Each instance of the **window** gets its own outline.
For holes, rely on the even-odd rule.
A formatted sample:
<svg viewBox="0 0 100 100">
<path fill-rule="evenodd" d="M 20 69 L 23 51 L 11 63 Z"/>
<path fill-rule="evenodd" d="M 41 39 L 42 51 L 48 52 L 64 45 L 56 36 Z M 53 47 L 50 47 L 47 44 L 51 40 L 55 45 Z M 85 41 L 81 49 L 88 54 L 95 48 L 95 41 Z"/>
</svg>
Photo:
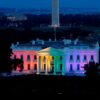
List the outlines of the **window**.
<svg viewBox="0 0 100 100">
<path fill-rule="evenodd" d="M 80 61 L 80 57 L 81 56 L 77 55 L 77 61 Z"/>
<path fill-rule="evenodd" d="M 37 64 L 34 64 L 34 70 L 37 70 Z"/>
<path fill-rule="evenodd" d="M 73 71 L 73 66 L 74 65 L 70 64 L 70 71 Z"/>
<path fill-rule="evenodd" d="M 62 71 L 62 64 L 60 64 L 60 71 Z"/>
<path fill-rule="evenodd" d="M 74 60 L 73 59 L 73 55 L 70 55 L 70 61 Z"/>
<path fill-rule="evenodd" d="M 23 55 L 20 56 L 21 60 L 23 60 Z"/>
<path fill-rule="evenodd" d="M 27 55 L 27 61 L 30 61 L 30 55 Z"/>
<path fill-rule="evenodd" d="M 30 64 L 28 64 L 28 70 L 30 70 Z"/>
<path fill-rule="evenodd" d="M 88 56 L 84 55 L 84 59 L 82 60 L 87 61 L 87 57 Z"/>
<path fill-rule="evenodd" d="M 34 60 L 38 59 L 37 58 L 36 54 L 35 56 L 34 54 Z"/>
<path fill-rule="evenodd" d="M 94 61 L 94 57 L 95 56 L 91 55 L 91 61 Z"/>
<path fill-rule="evenodd" d="M 78 63 L 77 65 L 77 69 L 79 72 L 80 68 L 80 65 Z"/>
</svg>

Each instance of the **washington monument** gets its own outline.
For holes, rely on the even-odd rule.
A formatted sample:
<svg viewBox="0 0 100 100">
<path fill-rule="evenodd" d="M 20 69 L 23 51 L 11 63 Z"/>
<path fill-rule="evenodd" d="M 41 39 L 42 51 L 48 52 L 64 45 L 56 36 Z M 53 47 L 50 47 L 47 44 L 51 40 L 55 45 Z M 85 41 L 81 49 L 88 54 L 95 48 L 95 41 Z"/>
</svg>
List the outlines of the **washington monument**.
<svg viewBox="0 0 100 100">
<path fill-rule="evenodd" d="M 60 26 L 59 19 L 59 0 L 52 0 L 52 27 L 59 27 Z"/>
</svg>

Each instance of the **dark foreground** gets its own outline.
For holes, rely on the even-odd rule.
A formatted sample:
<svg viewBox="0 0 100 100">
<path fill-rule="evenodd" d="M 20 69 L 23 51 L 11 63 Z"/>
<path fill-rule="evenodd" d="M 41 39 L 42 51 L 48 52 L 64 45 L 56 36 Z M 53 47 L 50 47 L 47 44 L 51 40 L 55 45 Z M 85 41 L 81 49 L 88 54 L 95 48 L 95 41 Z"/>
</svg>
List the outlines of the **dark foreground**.
<svg viewBox="0 0 100 100">
<path fill-rule="evenodd" d="M 91 80 L 85 79 L 87 78 L 77 77 L 73 77 L 57 76 L 39 76 L 30 75 L 26 76 L 20 76 L 4 78 L 0 78 L 0 95 L 6 97 L 10 98 L 14 96 L 16 98 L 25 97 L 23 98 L 29 97 L 27 98 L 34 98 L 35 96 L 40 97 L 46 97 L 46 96 L 50 97 L 57 96 L 57 97 L 65 95 L 67 97 L 71 97 L 69 98 L 76 97 L 80 97 L 78 96 L 84 97 L 91 96 L 96 97 L 100 97 L 100 79 Z M 28 99 L 30 100 L 32 99 Z"/>
</svg>

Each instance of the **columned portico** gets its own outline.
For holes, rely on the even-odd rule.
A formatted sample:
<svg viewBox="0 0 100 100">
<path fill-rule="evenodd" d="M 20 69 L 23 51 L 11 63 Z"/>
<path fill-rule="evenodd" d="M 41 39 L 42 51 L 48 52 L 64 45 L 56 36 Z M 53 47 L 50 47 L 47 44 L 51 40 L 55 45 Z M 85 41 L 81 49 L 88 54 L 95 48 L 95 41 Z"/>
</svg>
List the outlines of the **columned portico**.
<svg viewBox="0 0 100 100">
<path fill-rule="evenodd" d="M 59 54 L 58 50 L 57 50 L 53 48 L 47 48 L 45 49 L 44 49 L 38 52 L 37 55 L 39 56 L 38 63 L 40 69 L 39 72 L 40 74 L 41 72 L 45 74 L 52 74 L 56 75 L 57 73 L 61 72 L 62 75 L 62 70 L 60 70 L 60 66 L 62 61 L 60 61 L 61 54 L 60 56 L 61 52 Z"/>
<path fill-rule="evenodd" d="M 39 55 L 38 60 L 37 64 L 38 62 L 37 66 L 38 64 L 38 71 L 36 72 L 40 73 L 49 74 L 47 73 L 51 72 L 52 68 L 52 64 L 51 66 L 52 60 L 51 61 L 52 56 L 48 55 L 41 55 L 43 56 Z M 53 68 L 55 68 L 54 66 Z"/>
</svg>

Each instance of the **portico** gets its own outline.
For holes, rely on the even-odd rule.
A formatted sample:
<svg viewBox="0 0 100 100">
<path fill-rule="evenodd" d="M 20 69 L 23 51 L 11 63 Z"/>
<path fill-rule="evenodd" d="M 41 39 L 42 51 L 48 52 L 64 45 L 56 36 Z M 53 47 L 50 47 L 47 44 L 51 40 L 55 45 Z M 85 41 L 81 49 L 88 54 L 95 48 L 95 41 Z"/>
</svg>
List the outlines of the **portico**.
<svg viewBox="0 0 100 100">
<path fill-rule="evenodd" d="M 38 57 L 38 63 L 37 61 L 38 65 L 38 73 L 52 74 L 56 74 L 54 75 L 58 74 L 62 74 L 63 72 L 63 62 L 62 64 L 63 60 L 62 62 L 63 58 L 62 51 L 61 51 L 54 48 L 51 47 L 38 51 L 37 55 Z"/>
</svg>

